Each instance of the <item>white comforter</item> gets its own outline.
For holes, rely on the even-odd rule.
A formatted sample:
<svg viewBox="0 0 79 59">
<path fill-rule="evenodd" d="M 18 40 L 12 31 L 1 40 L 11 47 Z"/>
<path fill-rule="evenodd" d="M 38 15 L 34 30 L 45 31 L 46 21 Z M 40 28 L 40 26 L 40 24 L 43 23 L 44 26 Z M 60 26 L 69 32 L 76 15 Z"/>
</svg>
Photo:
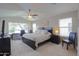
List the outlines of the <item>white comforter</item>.
<svg viewBox="0 0 79 59">
<path fill-rule="evenodd" d="M 38 33 L 32 33 L 24 34 L 23 37 L 34 41 L 36 42 L 35 46 L 36 44 L 36 47 L 38 47 L 38 43 L 42 42 L 50 38 L 51 33 L 47 32 L 48 33 L 42 33 L 44 32 L 40 33 L 42 32 Z"/>
</svg>

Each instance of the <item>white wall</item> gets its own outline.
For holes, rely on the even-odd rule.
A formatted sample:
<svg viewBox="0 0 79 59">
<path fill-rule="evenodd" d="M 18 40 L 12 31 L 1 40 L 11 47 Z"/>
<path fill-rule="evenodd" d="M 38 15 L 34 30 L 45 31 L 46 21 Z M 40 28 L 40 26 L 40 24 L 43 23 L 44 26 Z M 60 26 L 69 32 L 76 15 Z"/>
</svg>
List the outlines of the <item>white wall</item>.
<svg viewBox="0 0 79 59">
<path fill-rule="evenodd" d="M 55 16 L 53 16 L 49 22 L 51 24 L 48 24 L 52 27 L 57 26 L 59 26 L 59 19 L 68 18 L 68 17 L 72 17 L 72 31 L 77 32 L 78 22 L 77 24 L 78 20 L 78 17 L 77 19 L 78 14 L 77 16 L 78 11 L 72 11 L 74 12 L 70 12 L 62 14 Z"/>
<path fill-rule="evenodd" d="M 68 17 L 72 17 L 72 31 L 77 32 L 78 22 L 78 11 L 74 11 L 70 12 L 58 15 L 54 16 L 49 15 L 52 16 L 46 19 L 44 18 L 45 19 L 41 19 L 36 21 L 37 25 L 37 27 L 52 27 L 52 28 L 57 26 L 58 28 L 59 24 L 59 19 L 68 18 Z"/>
<path fill-rule="evenodd" d="M 37 20 L 35 23 L 37 24 L 37 28 L 42 27 L 48 27 L 48 21 L 46 20 Z"/>
</svg>

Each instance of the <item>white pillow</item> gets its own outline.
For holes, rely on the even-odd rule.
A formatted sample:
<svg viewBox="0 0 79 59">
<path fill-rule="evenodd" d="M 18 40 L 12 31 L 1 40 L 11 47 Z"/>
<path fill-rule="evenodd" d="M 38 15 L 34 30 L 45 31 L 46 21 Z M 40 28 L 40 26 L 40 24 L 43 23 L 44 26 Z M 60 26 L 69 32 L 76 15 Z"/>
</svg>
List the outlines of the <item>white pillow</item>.
<svg viewBox="0 0 79 59">
<path fill-rule="evenodd" d="M 45 30 L 37 30 L 36 33 L 48 34 L 47 33 L 49 32 Z"/>
</svg>

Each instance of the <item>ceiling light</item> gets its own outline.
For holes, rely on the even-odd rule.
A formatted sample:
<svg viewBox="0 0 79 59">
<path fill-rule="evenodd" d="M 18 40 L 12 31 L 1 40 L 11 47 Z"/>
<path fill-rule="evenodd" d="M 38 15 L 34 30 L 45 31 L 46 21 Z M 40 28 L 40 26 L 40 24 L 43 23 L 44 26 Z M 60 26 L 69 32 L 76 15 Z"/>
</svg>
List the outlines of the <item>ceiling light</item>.
<svg viewBox="0 0 79 59">
<path fill-rule="evenodd" d="M 28 18 L 31 19 L 32 19 L 32 16 L 29 15 Z"/>
</svg>

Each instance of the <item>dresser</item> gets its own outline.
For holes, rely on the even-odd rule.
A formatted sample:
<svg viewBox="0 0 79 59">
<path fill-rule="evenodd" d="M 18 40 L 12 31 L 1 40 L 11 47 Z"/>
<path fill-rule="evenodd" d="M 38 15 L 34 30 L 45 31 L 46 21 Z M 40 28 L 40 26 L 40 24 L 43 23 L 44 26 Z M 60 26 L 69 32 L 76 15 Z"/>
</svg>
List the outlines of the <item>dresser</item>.
<svg viewBox="0 0 79 59">
<path fill-rule="evenodd" d="M 10 37 L 3 37 L 5 38 L 0 37 L 0 56 L 7 55 L 5 56 L 9 56 L 11 53 L 11 48 Z"/>
</svg>

